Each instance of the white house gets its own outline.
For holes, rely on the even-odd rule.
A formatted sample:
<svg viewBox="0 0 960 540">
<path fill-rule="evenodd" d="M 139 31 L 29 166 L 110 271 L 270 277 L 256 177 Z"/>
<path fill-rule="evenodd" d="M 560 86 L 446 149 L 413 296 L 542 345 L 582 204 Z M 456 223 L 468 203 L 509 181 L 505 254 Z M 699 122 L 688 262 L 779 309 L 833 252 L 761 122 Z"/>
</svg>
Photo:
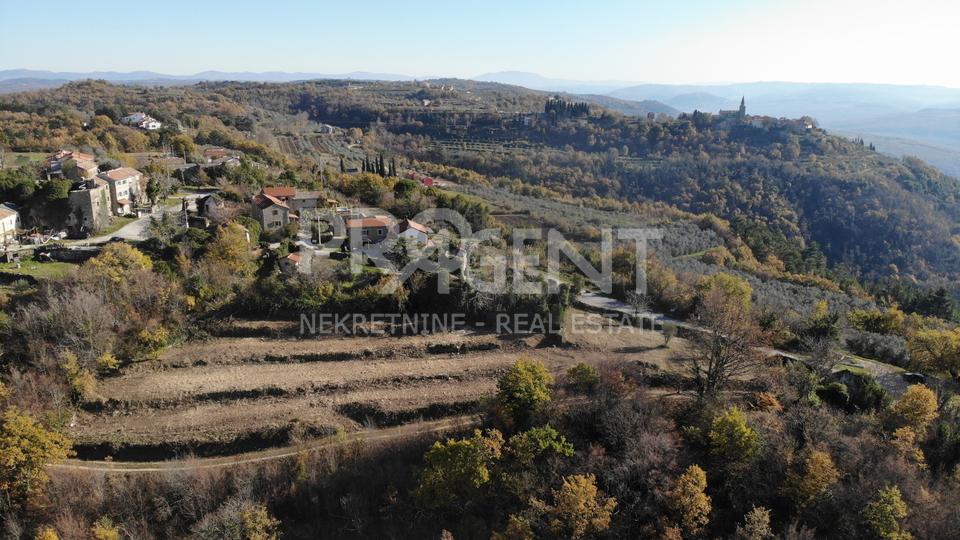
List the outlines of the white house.
<svg viewBox="0 0 960 540">
<path fill-rule="evenodd" d="M 134 112 L 120 119 L 120 123 L 128 125 L 138 125 L 143 119 L 148 117 L 145 113 L 141 112 Z"/>
<path fill-rule="evenodd" d="M 142 129 L 147 130 L 157 130 L 162 127 L 162 123 L 150 117 L 146 117 L 136 124 Z"/>
<path fill-rule="evenodd" d="M 421 244 L 426 245 L 428 240 L 427 237 L 428 231 L 427 227 L 411 220 L 407 219 L 399 223 L 397 227 L 397 238 L 409 238 Z"/>
<path fill-rule="evenodd" d="M 6 246 L 16 239 L 16 232 L 20 225 L 19 211 L 20 207 L 11 203 L 3 203 L 0 207 L 0 243 Z"/>
<path fill-rule="evenodd" d="M 297 274 L 302 260 L 299 254 L 291 253 L 281 258 L 278 261 L 281 272 L 288 275 L 292 275 Z"/>
<path fill-rule="evenodd" d="M 134 168 L 123 167 L 99 174 L 99 178 L 108 182 L 113 214 L 118 215 L 123 215 L 131 213 L 135 204 L 143 199 L 144 190 L 142 173 Z"/>
</svg>

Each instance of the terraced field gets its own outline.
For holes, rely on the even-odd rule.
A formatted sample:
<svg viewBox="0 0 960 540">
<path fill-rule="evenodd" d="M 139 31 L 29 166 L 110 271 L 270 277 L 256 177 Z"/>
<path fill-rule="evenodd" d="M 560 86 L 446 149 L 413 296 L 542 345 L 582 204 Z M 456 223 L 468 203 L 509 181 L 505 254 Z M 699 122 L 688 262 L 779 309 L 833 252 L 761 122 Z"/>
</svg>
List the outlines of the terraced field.
<svg viewBox="0 0 960 540">
<path fill-rule="evenodd" d="M 682 349 L 682 340 L 673 343 L 671 349 L 658 348 L 663 341 L 658 333 L 638 331 L 571 336 L 573 342 L 561 347 L 547 346 L 543 336 L 505 336 L 470 330 L 444 334 L 396 337 L 391 336 L 295 338 L 295 324 L 264 321 L 241 321 L 230 324 L 225 334 L 245 335 L 260 334 L 273 337 L 228 337 L 172 348 L 157 359 L 127 367 L 119 376 L 103 381 L 74 420 L 68 434 L 76 440 L 79 457 L 90 459 L 111 456 L 123 460 L 160 459 L 186 454 L 223 455 L 285 445 L 293 439 L 452 416 L 472 412 L 483 398 L 496 392 L 496 382 L 521 354 L 540 360 L 558 377 L 581 360 L 600 365 L 609 363 L 654 362 L 668 366 L 670 356 Z"/>
</svg>

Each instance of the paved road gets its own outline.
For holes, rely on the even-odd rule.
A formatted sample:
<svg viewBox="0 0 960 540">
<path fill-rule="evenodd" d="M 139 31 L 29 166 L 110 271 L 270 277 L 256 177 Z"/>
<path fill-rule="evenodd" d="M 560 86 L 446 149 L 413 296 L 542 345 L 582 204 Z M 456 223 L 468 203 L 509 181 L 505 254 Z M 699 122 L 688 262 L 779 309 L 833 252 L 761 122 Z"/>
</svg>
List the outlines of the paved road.
<svg viewBox="0 0 960 540">
<path fill-rule="evenodd" d="M 876 379 L 878 384 L 882 387 L 895 399 L 900 397 L 910 385 L 905 382 L 897 369 L 865 359 L 857 358 L 856 362 L 866 371 Z M 579 302 L 601 309 L 613 312 L 619 312 L 633 315 L 635 311 L 632 307 L 625 303 L 593 292 L 585 291 L 578 297 Z M 661 325 L 667 321 L 690 330 L 704 332 L 708 330 L 687 322 L 676 320 L 661 314 L 651 313 L 644 313 L 640 316 L 656 321 Z M 795 354 L 762 346 L 759 350 L 770 356 L 778 355 L 796 361 L 805 362 L 804 358 Z M 833 371 L 840 371 L 847 368 L 843 364 L 838 364 Z"/>
</svg>

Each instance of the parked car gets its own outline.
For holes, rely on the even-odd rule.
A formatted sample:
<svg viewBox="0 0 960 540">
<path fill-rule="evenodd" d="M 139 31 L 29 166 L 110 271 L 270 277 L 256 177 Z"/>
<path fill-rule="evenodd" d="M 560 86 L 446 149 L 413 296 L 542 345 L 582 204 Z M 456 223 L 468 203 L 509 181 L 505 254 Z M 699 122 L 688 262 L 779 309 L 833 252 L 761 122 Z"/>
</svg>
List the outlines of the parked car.
<svg viewBox="0 0 960 540">
<path fill-rule="evenodd" d="M 127 240 L 124 238 L 115 236 L 110 238 L 107 242 L 108 243 L 126 242 L 125 241 Z"/>
<path fill-rule="evenodd" d="M 903 380 L 911 384 L 926 384 L 926 376 L 922 374 L 916 373 L 903 373 L 902 376 Z"/>
<path fill-rule="evenodd" d="M 69 239 L 88 239 L 92 234 L 88 231 L 79 231 L 77 232 L 71 233 L 66 237 Z"/>
</svg>

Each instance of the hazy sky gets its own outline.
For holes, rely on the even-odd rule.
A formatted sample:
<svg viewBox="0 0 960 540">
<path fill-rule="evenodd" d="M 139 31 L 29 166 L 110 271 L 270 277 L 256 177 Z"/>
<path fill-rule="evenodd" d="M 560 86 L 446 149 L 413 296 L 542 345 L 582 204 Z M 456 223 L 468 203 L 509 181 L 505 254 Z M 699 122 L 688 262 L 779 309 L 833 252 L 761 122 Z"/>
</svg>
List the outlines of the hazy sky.
<svg viewBox="0 0 960 540">
<path fill-rule="evenodd" d="M 359 0 L 333 2 L 288 0 L 252 1 L 169 0 L 74 2 L 58 0 L 0 0 L 0 70 L 21 68 L 56 71 L 150 71 L 185 76 L 208 70 L 264 72 L 273 71 L 337 74 L 358 71 L 424 76 L 471 77 L 490 72 L 513 70 L 533 72 L 551 78 L 672 83 L 752 82 L 756 81 L 855 82 L 944 85 L 960 89 L 960 71 L 955 67 L 960 49 L 960 31 L 956 30 L 960 4 L 950 0 L 628 0 L 588 2 L 565 0 L 491 0 L 466 2 Z"/>
</svg>

